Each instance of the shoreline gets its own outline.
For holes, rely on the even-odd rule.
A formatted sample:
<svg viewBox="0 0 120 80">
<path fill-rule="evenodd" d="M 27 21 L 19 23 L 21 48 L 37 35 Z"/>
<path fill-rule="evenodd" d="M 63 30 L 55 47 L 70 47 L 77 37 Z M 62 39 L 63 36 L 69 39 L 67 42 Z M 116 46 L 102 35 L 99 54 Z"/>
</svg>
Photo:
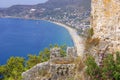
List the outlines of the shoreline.
<svg viewBox="0 0 120 80">
<path fill-rule="evenodd" d="M 75 48 L 76 46 L 78 56 L 79 56 L 83 57 L 84 51 L 84 47 L 83 38 L 77 34 L 77 33 L 76 29 L 70 27 L 64 24 L 56 22 L 48 21 L 49 22 L 53 23 L 62 27 L 66 29 L 69 33 L 72 38 Z"/>
<path fill-rule="evenodd" d="M 76 46 L 77 51 L 77 55 L 83 57 L 84 51 L 84 47 L 83 38 L 77 34 L 77 33 L 76 29 L 70 27 L 64 24 L 57 22 L 47 20 L 41 19 L 30 19 L 32 18 L 28 19 L 30 18 L 26 18 L 12 17 L 3 17 L 6 18 L 11 18 L 15 19 L 13 18 L 18 19 L 32 20 L 41 20 L 49 22 L 60 26 L 61 27 L 65 28 L 69 33 L 73 41 L 75 48 Z"/>
</svg>

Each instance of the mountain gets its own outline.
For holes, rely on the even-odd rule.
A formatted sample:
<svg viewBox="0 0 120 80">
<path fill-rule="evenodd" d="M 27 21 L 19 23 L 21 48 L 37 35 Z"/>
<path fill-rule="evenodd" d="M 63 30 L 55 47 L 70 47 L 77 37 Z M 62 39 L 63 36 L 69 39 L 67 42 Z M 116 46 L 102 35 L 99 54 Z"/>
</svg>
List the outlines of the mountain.
<svg viewBox="0 0 120 80">
<path fill-rule="evenodd" d="M 68 25 L 75 26 L 80 24 L 77 23 L 82 22 L 89 22 L 90 8 L 91 4 L 91 0 L 49 0 L 45 3 L 34 5 L 15 5 L 8 8 L 0 9 L 0 17 L 15 17 L 24 18 L 31 19 L 29 18 L 36 19 L 42 19 L 54 21 L 60 22 Z M 71 21 L 73 22 L 71 25 Z M 74 23 L 75 21 L 76 23 L 76 24 Z M 73 25 L 74 24 L 76 25 Z"/>
</svg>

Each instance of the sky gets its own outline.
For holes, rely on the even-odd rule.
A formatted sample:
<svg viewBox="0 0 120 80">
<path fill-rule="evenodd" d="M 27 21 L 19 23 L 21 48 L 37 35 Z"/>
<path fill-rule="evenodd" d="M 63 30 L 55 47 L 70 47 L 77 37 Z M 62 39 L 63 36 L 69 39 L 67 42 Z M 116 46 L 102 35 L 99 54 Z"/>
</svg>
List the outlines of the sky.
<svg viewBox="0 0 120 80">
<path fill-rule="evenodd" d="M 48 0 L 0 0 L 0 8 L 5 8 L 9 7 L 13 5 L 32 5 L 40 3 L 43 3 L 47 1 Z"/>
</svg>

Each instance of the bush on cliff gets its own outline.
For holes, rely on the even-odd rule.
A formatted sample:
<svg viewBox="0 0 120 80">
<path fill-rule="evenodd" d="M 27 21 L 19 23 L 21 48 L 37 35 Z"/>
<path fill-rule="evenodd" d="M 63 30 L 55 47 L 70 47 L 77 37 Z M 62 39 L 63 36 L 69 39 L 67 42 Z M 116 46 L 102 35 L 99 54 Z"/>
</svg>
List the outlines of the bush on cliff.
<svg viewBox="0 0 120 80">
<path fill-rule="evenodd" d="M 120 80 L 120 52 L 116 52 L 115 55 L 116 53 L 116 57 L 115 57 L 111 54 L 109 54 L 104 58 L 102 62 L 102 66 L 98 66 L 96 62 L 95 63 L 95 58 L 92 56 L 88 56 L 86 60 L 86 67 L 87 65 L 86 73 L 90 76 L 91 80 Z"/>
</svg>

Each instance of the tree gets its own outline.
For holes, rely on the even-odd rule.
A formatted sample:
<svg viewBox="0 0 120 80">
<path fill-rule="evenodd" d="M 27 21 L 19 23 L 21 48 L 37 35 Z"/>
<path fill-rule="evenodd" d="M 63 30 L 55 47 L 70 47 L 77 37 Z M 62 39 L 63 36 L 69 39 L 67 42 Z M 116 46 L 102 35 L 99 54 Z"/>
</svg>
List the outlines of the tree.
<svg viewBox="0 0 120 80">
<path fill-rule="evenodd" d="M 29 69 L 36 65 L 36 64 L 40 63 L 40 59 L 39 56 L 35 55 L 34 55 L 29 54 L 28 56 L 28 60 L 26 62 L 26 69 Z"/>
<path fill-rule="evenodd" d="M 61 47 L 60 45 L 60 51 L 61 57 L 65 57 L 66 56 L 66 52 L 67 46 L 66 45 L 62 45 Z"/>
<path fill-rule="evenodd" d="M 41 63 L 42 62 L 44 62 L 49 60 L 50 58 L 50 50 L 47 48 L 45 48 L 44 51 L 43 51 L 39 53 Z"/>
<path fill-rule="evenodd" d="M 4 79 L 3 78 L 3 75 L 6 70 L 5 65 L 1 65 L 3 66 L 0 66 L 0 80 Z"/>
<path fill-rule="evenodd" d="M 25 61 L 24 58 L 16 57 L 11 57 L 7 62 L 7 64 L 2 66 L 0 66 L 0 74 L 2 75 L 4 79 L 2 80 L 21 80 L 22 79 L 21 74 L 21 73 L 25 71 L 24 69 L 25 65 L 24 66 Z"/>
</svg>

